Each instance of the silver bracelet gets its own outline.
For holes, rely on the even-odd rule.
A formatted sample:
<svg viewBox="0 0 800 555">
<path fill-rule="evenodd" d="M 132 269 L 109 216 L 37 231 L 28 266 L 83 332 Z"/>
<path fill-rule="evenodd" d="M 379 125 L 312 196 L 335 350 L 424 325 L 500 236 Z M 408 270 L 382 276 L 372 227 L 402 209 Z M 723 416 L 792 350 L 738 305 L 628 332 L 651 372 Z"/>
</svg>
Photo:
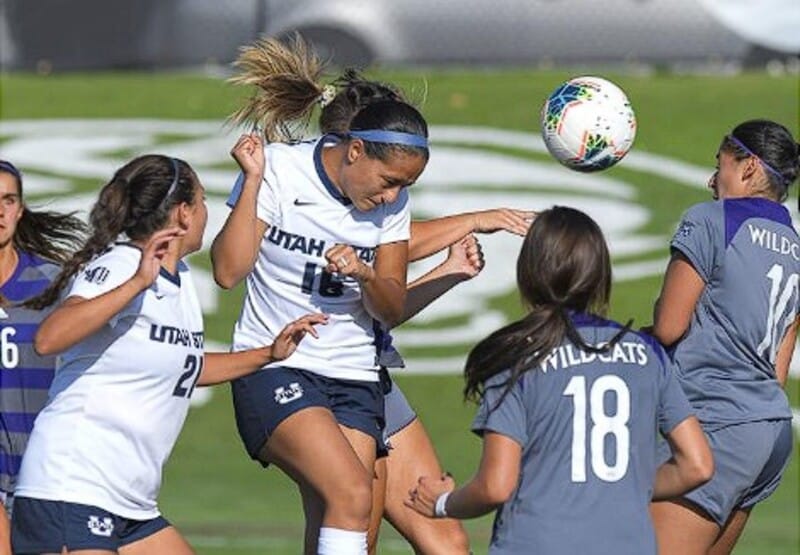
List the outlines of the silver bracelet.
<svg viewBox="0 0 800 555">
<path fill-rule="evenodd" d="M 445 492 L 439 496 L 436 500 L 434 508 L 434 516 L 438 518 L 443 518 L 447 517 L 446 504 L 447 500 L 452 492 Z"/>
</svg>

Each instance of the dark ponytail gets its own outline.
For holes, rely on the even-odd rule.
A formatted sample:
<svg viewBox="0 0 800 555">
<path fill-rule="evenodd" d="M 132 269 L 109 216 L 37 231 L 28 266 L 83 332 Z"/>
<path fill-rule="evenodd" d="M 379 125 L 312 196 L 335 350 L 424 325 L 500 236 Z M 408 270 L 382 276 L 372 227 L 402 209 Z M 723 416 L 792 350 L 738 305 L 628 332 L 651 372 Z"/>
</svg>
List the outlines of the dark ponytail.
<svg viewBox="0 0 800 555">
<path fill-rule="evenodd" d="M 746 121 L 736 126 L 731 133 L 723 139 L 720 150 L 732 153 L 737 160 L 741 160 L 751 156 L 756 156 L 762 165 L 770 189 L 775 199 L 781 202 L 787 198 L 789 188 L 797 179 L 800 172 L 800 148 L 791 133 L 786 127 L 770 120 L 759 119 Z"/>
<path fill-rule="evenodd" d="M 607 344 L 600 346 L 586 344 L 571 319 L 574 312 L 589 312 L 600 315 L 605 313 L 610 295 L 611 281 L 610 255 L 601 230 L 589 216 L 575 209 L 556 206 L 539 214 L 529 229 L 522 246 L 517 263 L 517 284 L 524 303 L 528 306 L 529 312 L 525 317 L 496 331 L 481 341 L 470 351 L 465 366 L 465 381 L 464 395 L 467 400 L 479 400 L 484 394 L 486 381 L 503 371 L 510 370 L 511 374 L 498 404 L 525 372 L 535 370 L 565 338 L 583 351 L 601 353 L 609 351 L 629 329 L 630 322 Z"/>
<path fill-rule="evenodd" d="M 107 184 L 102 188 L 89 216 L 91 232 L 81 248 L 64 264 L 60 273 L 50 286 L 39 295 L 25 302 L 25 306 L 36 309 L 41 309 L 51 305 L 57 300 L 70 280 L 85 264 L 104 251 L 121 235 L 131 240 L 145 239 L 166 225 L 172 208 L 181 203 L 193 204 L 195 200 L 196 175 L 186 162 L 161 155 L 145 155 L 134 159 L 118 170 Z"/>
</svg>

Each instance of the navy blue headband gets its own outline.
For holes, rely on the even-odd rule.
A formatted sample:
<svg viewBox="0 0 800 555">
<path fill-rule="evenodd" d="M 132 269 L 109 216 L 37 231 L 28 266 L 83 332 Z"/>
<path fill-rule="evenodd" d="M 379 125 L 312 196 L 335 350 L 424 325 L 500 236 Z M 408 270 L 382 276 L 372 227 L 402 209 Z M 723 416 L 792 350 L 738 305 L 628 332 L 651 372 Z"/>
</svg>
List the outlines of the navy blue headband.
<svg viewBox="0 0 800 555">
<path fill-rule="evenodd" d="M 348 136 L 359 138 L 365 141 L 415 147 L 428 149 L 428 139 L 423 136 L 411 133 L 382 130 L 357 130 L 348 132 Z"/>
<path fill-rule="evenodd" d="M 754 157 L 761 163 L 764 168 L 778 178 L 781 182 L 785 182 L 786 178 L 778 171 L 756 154 L 740 140 L 730 133 L 726 138 L 744 151 L 749 155 Z"/>
<path fill-rule="evenodd" d="M 0 160 L 0 170 L 4 170 L 14 176 L 20 181 L 22 181 L 22 175 L 20 171 L 12 164 L 4 160 Z"/>
</svg>

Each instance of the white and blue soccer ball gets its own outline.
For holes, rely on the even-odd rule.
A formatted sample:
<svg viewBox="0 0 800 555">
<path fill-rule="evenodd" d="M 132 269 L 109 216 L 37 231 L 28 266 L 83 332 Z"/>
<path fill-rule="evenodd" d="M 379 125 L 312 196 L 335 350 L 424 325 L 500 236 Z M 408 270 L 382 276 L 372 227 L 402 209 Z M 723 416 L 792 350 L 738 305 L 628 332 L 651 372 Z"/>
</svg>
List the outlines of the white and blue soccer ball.
<svg viewBox="0 0 800 555">
<path fill-rule="evenodd" d="M 573 170 L 584 172 L 593 172 L 611 167 L 625 156 L 633 144 L 636 132 L 636 117 L 627 96 L 617 85 L 603 78 L 587 76 L 573 78 L 561 84 L 548 98 L 541 111 L 541 132 L 548 150 L 560 163 Z"/>
</svg>

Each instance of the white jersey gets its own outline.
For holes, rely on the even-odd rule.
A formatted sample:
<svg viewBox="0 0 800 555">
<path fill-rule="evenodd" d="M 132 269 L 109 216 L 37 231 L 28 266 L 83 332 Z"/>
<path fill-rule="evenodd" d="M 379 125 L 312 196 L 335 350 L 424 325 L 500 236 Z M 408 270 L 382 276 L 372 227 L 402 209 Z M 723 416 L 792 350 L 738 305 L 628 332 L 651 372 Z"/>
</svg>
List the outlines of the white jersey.
<svg viewBox="0 0 800 555">
<path fill-rule="evenodd" d="M 183 425 L 189 406 L 189 399 L 203 365 L 203 325 L 201 309 L 188 267 L 180 261 L 178 274 L 174 276 L 163 270 L 151 287 L 138 295 L 102 329 L 63 353 L 59 361 L 47 404 L 38 417 L 23 461 L 16 495 L 97 506 L 123 517 L 138 520 L 150 519 L 159 515 L 156 499 L 160 488 L 162 470 Z M 93 298 L 113 289 L 129 279 L 137 270 L 142 252 L 130 244 L 117 244 L 93 261 L 76 277 L 67 296 Z"/>
<path fill-rule="evenodd" d="M 379 206 L 370 212 L 361 212 L 340 195 L 324 171 L 321 160 L 323 140 L 292 145 L 270 144 L 265 148 L 266 168 L 257 203 L 257 218 L 270 225 L 260 244 L 257 260 L 246 282 L 247 292 L 241 313 L 234 329 L 233 349 L 237 351 L 270 344 L 279 331 L 290 322 L 310 312 L 325 312 L 331 317 L 328 324 L 317 328 L 320 338 L 303 341 L 292 356 L 276 364 L 302 369 L 336 379 L 377 381 L 375 322 L 365 309 L 358 280 L 323 271 L 327 263 L 324 253 L 338 243 L 353 246 L 363 262 L 372 266 L 377 246 L 383 244 L 408 240 L 410 235 L 410 218 L 407 192 L 403 190 L 395 203 Z M 228 203 L 233 206 L 238 198 L 242 180 L 241 175 Z"/>
</svg>

